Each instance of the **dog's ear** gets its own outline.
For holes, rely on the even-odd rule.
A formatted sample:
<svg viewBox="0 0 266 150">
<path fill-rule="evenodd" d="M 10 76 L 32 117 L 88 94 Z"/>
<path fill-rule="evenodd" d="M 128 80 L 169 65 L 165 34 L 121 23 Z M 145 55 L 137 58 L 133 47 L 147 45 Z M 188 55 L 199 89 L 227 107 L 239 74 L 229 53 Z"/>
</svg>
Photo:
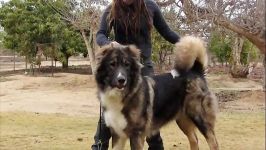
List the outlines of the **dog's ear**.
<svg viewBox="0 0 266 150">
<path fill-rule="evenodd" d="M 116 48 L 120 45 L 116 44 L 115 45 L 112 41 L 111 43 L 100 48 L 96 54 L 96 59 L 100 58 L 98 59 L 102 60 L 100 59 L 105 56 L 107 52 L 111 50 L 112 49 Z"/>
<path fill-rule="evenodd" d="M 113 47 L 112 42 L 111 44 L 101 47 L 96 53 L 95 57 L 96 59 L 96 63 L 97 65 L 101 63 L 103 57 L 106 56 L 106 55 L 108 52 L 109 51 L 112 49 L 113 49 Z"/>
<path fill-rule="evenodd" d="M 127 48 L 127 49 L 131 55 L 132 56 L 137 60 L 140 60 L 140 50 L 134 45 L 129 45 Z"/>
<path fill-rule="evenodd" d="M 134 45 L 129 45 L 128 47 L 127 45 L 127 50 L 131 56 L 135 59 L 139 67 L 139 68 L 143 68 L 144 67 L 140 62 L 140 57 L 141 53 L 140 55 L 140 49 L 139 49 Z"/>
</svg>

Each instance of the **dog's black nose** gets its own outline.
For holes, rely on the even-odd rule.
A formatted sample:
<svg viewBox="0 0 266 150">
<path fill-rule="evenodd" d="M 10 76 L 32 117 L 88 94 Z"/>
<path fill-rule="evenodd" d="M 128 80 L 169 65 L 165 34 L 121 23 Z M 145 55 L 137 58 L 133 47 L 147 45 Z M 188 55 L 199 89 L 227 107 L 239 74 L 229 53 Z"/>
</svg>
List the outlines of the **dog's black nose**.
<svg viewBox="0 0 266 150">
<path fill-rule="evenodd" d="M 118 78 L 118 83 L 120 84 L 124 84 L 126 80 L 125 77 L 122 76 Z"/>
</svg>

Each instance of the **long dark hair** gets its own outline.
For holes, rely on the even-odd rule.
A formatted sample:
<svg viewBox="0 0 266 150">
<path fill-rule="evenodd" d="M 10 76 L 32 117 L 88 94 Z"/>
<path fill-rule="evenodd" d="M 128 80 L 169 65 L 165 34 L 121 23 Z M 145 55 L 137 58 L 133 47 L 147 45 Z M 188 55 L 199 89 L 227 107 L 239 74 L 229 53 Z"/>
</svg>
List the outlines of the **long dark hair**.
<svg viewBox="0 0 266 150">
<path fill-rule="evenodd" d="M 116 21 L 117 21 L 122 25 L 125 27 L 126 33 L 127 35 L 129 30 L 130 31 L 133 33 L 138 33 L 140 29 L 141 25 L 141 18 L 144 17 L 149 31 L 151 31 L 152 26 L 151 19 L 149 12 L 144 2 L 144 0 L 134 0 L 134 2 L 129 6 L 123 3 L 122 0 L 113 0 L 111 8 L 111 12 L 109 16 L 109 25 L 110 25 Z"/>
</svg>

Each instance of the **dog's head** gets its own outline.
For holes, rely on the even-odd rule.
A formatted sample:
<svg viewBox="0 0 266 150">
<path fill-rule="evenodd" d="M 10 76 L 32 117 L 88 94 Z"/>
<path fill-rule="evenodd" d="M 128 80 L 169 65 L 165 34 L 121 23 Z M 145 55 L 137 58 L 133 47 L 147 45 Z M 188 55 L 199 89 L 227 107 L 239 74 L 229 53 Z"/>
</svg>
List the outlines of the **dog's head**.
<svg viewBox="0 0 266 150">
<path fill-rule="evenodd" d="M 141 67 L 139 62 L 140 52 L 135 46 L 115 46 L 111 44 L 109 45 L 104 47 L 100 49 L 98 53 L 96 55 L 97 62 L 96 77 L 96 81 L 98 85 L 98 87 L 102 90 L 104 90 L 109 87 L 110 88 L 116 88 L 122 90 L 127 89 L 129 90 L 133 85 L 136 80 L 139 76 Z"/>
</svg>

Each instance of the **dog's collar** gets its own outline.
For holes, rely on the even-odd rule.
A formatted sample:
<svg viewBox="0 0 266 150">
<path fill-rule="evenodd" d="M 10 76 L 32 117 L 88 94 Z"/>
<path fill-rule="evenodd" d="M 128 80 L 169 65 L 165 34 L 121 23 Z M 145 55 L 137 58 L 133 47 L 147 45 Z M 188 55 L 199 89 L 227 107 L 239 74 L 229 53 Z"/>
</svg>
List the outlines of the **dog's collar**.
<svg viewBox="0 0 266 150">
<path fill-rule="evenodd" d="M 180 75 L 178 71 L 174 69 L 170 71 L 170 72 L 173 77 L 174 78 L 178 77 Z"/>
</svg>

